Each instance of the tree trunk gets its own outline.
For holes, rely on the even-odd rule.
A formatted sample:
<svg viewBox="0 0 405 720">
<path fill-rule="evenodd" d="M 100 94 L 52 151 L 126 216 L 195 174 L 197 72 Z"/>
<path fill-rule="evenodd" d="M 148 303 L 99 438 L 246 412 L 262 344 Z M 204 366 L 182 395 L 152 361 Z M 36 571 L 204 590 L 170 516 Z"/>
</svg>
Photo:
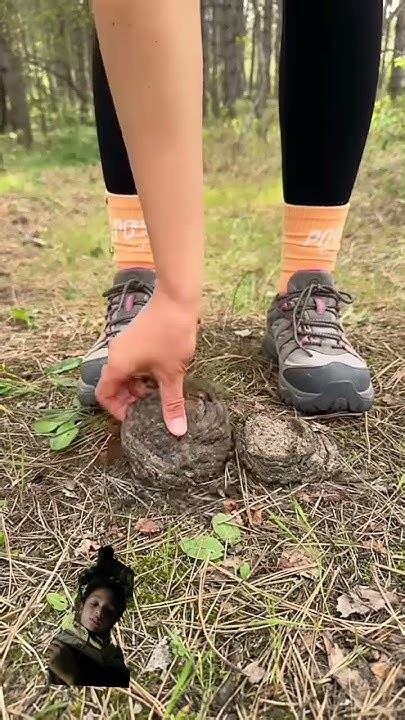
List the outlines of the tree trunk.
<svg viewBox="0 0 405 720">
<path fill-rule="evenodd" d="M 401 95 L 405 93 L 405 6 L 405 2 L 402 2 L 397 17 L 395 31 L 395 41 L 392 62 L 392 67 L 388 90 L 390 96 L 392 100 L 396 100 Z"/>
<path fill-rule="evenodd" d="M 8 119 L 7 114 L 7 108 L 5 88 L 3 78 L 0 69 L 0 134 L 4 134 L 6 132 Z"/>
<path fill-rule="evenodd" d="M 210 93 L 212 105 L 212 110 L 214 117 L 218 118 L 220 114 L 219 80 L 219 20 L 222 15 L 216 1 L 212 7 L 211 49 L 212 64 L 210 86 Z"/>
<path fill-rule="evenodd" d="M 265 0 L 263 20 L 263 29 L 261 35 L 261 74 L 259 90 L 255 106 L 255 111 L 258 118 L 262 118 L 271 90 L 271 65 L 272 43 L 273 2 L 273 0 Z"/>
<path fill-rule="evenodd" d="M 33 138 L 25 84 L 21 69 L 21 65 L 18 57 L 13 53 L 4 36 L 0 34 L 0 73 L 6 97 L 8 98 L 10 105 L 10 122 L 14 129 L 19 132 L 19 140 L 28 148 L 32 147 Z"/>
<path fill-rule="evenodd" d="M 393 2 L 393 0 L 388 0 L 385 4 L 384 12 L 383 33 L 383 46 L 380 61 L 380 67 L 378 85 L 378 90 L 380 93 L 385 83 L 385 73 L 386 59 L 388 47 L 389 40 L 391 31 L 392 23 L 393 16 L 391 11 Z"/>
<path fill-rule="evenodd" d="M 277 95 L 278 91 L 279 81 L 279 70 L 280 54 L 282 34 L 282 24 L 283 4 L 283 0 L 276 0 L 277 12 L 276 31 L 274 52 L 275 56 L 275 71 L 274 90 L 273 94 Z"/>
<path fill-rule="evenodd" d="M 80 17 L 77 23 L 72 30 L 75 61 L 75 85 L 80 93 L 81 98 L 80 103 L 80 117 L 82 122 L 86 121 L 88 115 L 89 103 L 89 84 L 86 70 L 85 49 L 85 37 Z"/>
<path fill-rule="evenodd" d="M 241 11 L 243 13 L 243 4 L 242 0 L 222 0 L 221 7 L 220 37 L 221 55 L 223 63 L 222 82 L 223 104 L 232 117 L 235 113 L 235 102 L 243 95 L 245 82 L 243 61 L 241 64 L 241 50 L 243 38 L 245 32 L 244 25 L 244 16 L 241 23 L 240 17 Z"/>
<path fill-rule="evenodd" d="M 257 8 L 257 0 L 252 0 L 252 2 L 254 13 L 254 20 L 252 25 L 251 38 L 251 54 L 250 63 L 249 84 L 248 91 L 249 97 L 251 100 L 253 96 L 254 84 L 254 77 L 256 66 L 256 49 L 258 42 L 258 36 L 260 32 L 260 14 Z"/>
<path fill-rule="evenodd" d="M 210 31 L 208 19 L 208 15 L 207 0 L 202 0 L 201 5 L 201 27 L 202 37 L 203 59 L 203 115 L 205 119 L 208 115 L 209 111 L 209 63 L 210 59 L 209 54 L 209 47 L 210 43 L 209 32 Z"/>
<path fill-rule="evenodd" d="M 247 31 L 245 13 L 244 0 L 237 0 L 235 11 L 236 49 L 237 72 L 238 80 L 238 86 L 237 91 L 238 95 L 238 99 L 243 97 L 246 87 L 245 60 L 245 40 Z"/>
</svg>

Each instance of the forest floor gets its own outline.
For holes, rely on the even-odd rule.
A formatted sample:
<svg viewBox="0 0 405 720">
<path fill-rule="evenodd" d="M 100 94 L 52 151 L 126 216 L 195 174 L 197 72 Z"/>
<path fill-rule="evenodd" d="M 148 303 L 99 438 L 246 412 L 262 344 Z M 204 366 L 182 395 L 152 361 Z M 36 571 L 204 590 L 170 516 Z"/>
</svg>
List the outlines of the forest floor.
<svg viewBox="0 0 405 720">
<path fill-rule="evenodd" d="M 0 175 L 0 356 L 4 365 L 0 376 L 1 466 L 1 603 L 0 638 L 3 661 L 0 707 L 4 718 L 165 718 L 210 719 L 404 718 L 405 596 L 404 351 L 404 228 L 405 222 L 404 143 L 374 130 L 356 190 L 337 275 L 340 287 L 356 296 L 356 304 L 347 309 L 345 324 L 352 340 L 369 362 L 376 391 L 376 403 L 368 415 L 308 419 L 337 439 L 349 480 L 285 488 L 271 487 L 253 495 L 244 471 L 232 460 L 227 472 L 239 472 L 240 492 L 231 504 L 220 497 L 208 507 L 179 514 L 159 501 L 147 503 L 137 492 L 124 461 L 115 453 L 110 426 L 103 414 L 80 413 L 75 404 L 76 369 L 58 374 L 48 370 L 65 358 L 80 358 L 98 335 L 104 314 L 101 294 L 110 284 L 112 269 L 102 187 L 92 128 L 79 137 L 61 135 L 27 155 L 3 147 L 5 170 Z M 259 354 L 266 308 L 273 294 L 278 271 L 281 218 L 280 166 L 277 133 L 266 143 L 252 135 L 240 136 L 230 128 L 206 132 L 208 247 L 207 257 L 206 314 L 194 368 L 226 389 L 233 421 L 260 407 L 291 414 L 278 400 L 276 374 Z M 53 592 L 73 600 L 76 575 L 93 559 L 96 547 L 113 542 L 119 557 L 133 566 L 136 574 L 135 604 L 120 623 L 119 636 L 132 677 L 130 690 L 58 689 L 47 685 L 45 650 L 61 619 L 46 597 Z M 227 559 L 215 564 L 191 560 L 180 551 L 179 541 L 209 527 L 213 514 L 225 508 L 242 521 L 242 540 Z M 80 414 L 80 436 L 66 452 L 53 452 L 46 439 L 35 435 L 32 424 L 51 408 L 69 408 Z M 158 643 L 170 649 L 159 670 L 147 666 Z M 157 534 L 144 534 L 140 516 L 155 521 Z M 240 562 L 249 563 L 250 572 L 241 577 Z"/>
</svg>

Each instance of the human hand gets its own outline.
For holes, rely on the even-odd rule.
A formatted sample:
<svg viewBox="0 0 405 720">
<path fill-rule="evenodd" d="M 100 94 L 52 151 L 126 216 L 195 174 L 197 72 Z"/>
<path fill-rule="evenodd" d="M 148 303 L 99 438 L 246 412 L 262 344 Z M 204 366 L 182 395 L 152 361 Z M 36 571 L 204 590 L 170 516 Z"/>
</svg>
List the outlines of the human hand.
<svg viewBox="0 0 405 720">
<path fill-rule="evenodd" d="M 56 676 L 63 680 L 69 685 L 75 685 L 78 672 L 77 661 L 75 655 L 69 647 L 56 638 L 54 638 L 50 644 L 47 651 L 47 656 L 49 667 Z"/>
<path fill-rule="evenodd" d="M 110 342 L 108 362 L 103 370 L 96 392 L 97 401 L 118 420 L 123 421 L 130 405 L 142 399 L 151 392 L 150 378 L 159 386 L 161 397 L 163 417 L 168 430 L 175 436 L 182 436 L 188 431 L 183 389 L 183 383 L 187 365 L 192 358 L 195 351 L 198 319 L 198 310 L 194 304 L 189 306 L 171 298 L 157 287 L 152 297 L 145 307 L 123 332 Z"/>
</svg>

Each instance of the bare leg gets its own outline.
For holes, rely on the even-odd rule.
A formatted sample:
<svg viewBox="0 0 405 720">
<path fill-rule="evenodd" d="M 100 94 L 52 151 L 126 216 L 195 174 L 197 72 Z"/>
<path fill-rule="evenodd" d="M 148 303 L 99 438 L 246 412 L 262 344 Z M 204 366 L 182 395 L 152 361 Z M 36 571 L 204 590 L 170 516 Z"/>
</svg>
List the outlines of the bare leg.
<svg viewBox="0 0 405 720">
<path fill-rule="evenodd" d="M 203 216 L 202 121 L 202 50 L 199 0 L 93 0 L 93 8 L 100 45 L 116 109 L 147 223 L 160 287 L 171 297 L 191 303 L 200 301 L 203 271 L 204 239 Z"/>
</svg>

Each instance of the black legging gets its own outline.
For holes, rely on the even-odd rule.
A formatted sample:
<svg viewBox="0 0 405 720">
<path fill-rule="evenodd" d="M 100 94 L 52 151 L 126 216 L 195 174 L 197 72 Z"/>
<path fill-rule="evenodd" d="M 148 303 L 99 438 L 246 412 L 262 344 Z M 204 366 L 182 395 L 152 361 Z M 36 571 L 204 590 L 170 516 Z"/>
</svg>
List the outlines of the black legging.
<svg viewBox="0 0 405 720">
<path fill-rule="evenodd" d="M 376 93 L 381 44 L 383 4 L 381 0 L 283 0 L 283 28 L 280 61 L 280 82 L 279 95 L 284 195 L 286 203 L 298 205 L 340 205 L 348 202 L 358 171 L 369 129 Z M 105 72 L 97 39 L 94 48 L 93 80 L 96 121 L 104 179 L 108 192 L 120 194 L 135 194 L 136 189 Z"/>
</svg>

